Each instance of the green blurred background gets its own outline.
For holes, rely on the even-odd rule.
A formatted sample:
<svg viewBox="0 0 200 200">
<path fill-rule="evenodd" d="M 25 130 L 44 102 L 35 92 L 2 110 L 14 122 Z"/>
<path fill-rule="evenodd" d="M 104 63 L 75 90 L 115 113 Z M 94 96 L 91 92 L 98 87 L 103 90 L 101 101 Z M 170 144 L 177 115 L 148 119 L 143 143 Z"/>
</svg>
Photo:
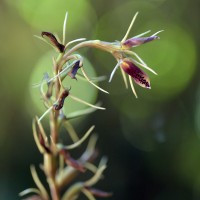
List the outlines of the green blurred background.
<svg viewBox="0 0 200 200">
<path fill-rule="evenodd" d="M 158 76 L 149 73 L 152 89 L 148 90 L 135 86 L 140 99 L 135 99 L 130 89 L 125 90 L 124 83 L 118 71 L 111 83 L 104 82 L 100 85 L 109 91 L 110 95 L 99 93 L 98 98 L 108 110 L 99 111 L 79 121 L 75 126 L 78 131 L 86 130 L 91 124 L 96 124 L 96 131 L 99 136 L 98 147 L 101 155 L 105 155 L 109 157 L 108 167 L 105 173 L 105 179 L 98 184 L 98 188 L 113 192 L 114 196 L 109 199 L 166 200 L 180 199 L 185 200 L 200 199 L 200 88 L 198 59 L 200 38 L 199 33 L 199 2 L 186 0 L 91 0 L 0 0 L 0 45 L 1 49 L 0 58 L 1 67 L 0 80 L 1 88 L 0 97 L 1 101 L 0 112 L 0 200 L 19 200 L 18 193 L 28 187 L 34 187 L 29 168 L 30 164 L 41 164 L 42 159 L 34 143 L 31 127 L 32 119 L 35 115 L 41 115 L 42 111 L 37 107 L 36 98 L 42 104 L 37 94 L 37 89 L 32 89 L 33 80 L 41 81 L 45 68 L 39 67 L 50 49 L 47 45 L 32 36 L 39 35 L 41 31 L 48 31 L 62 35 L 62 27 L 65 11 L 69 11 L 69 18 L 67 26 L 67 41 L 83 37 L 90 39 L 100 39 L 106 41 L 121 40 L 134 14 L 139 10 L 139 14 L 130 35 L 133 36 L 150 29 L 154 32 L 161 30 L 166 30 L 160 34 L 161 40 L 146 44 L 134 49 L 158 74 Z M 97 74 L 109 76 L 116 63 L 111 55 L 94 49 L 80 51 L 92 64 Z M 92 90 L 94 96 L 89 99 L 94 102 L 95 92 L 89 85 L 84 91 L 85 99 Z M 76 94 L 81 98 L 81 92 Z"/>
</svg>

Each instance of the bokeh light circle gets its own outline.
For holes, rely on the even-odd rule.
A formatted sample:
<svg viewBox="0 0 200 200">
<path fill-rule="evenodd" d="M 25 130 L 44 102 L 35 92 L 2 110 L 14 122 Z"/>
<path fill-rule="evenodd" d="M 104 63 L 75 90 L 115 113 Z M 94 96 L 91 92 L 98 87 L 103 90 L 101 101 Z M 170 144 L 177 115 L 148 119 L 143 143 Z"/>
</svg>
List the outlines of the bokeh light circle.
<svg viewBox="0 0 200 200">
<path fill-rule="evenodd" d="M 28 24 L 37 29 L 43 31 L 45 30 L 50 31 L 58 31 L 62 32 L 62 26 L 64 19 L 65 14 L 67 11 L 69 15 L 68 20 L 67 28 L 73 33 L 77 33 L 81 31 L 87 31 L 87 29 L 91 27 L 96 20 L 96 15 L 93 9 L 88 1 L 86 0 L 75 3 L 74 0 L 61 0 L 57 1 L 53 0 L 21 0 L 17 1 L 9 1 L 9 3 L 15 6 L 19 10 L 19 14 L 25 19 Z"/>
<path fill-rule="evenodd" d="M 30 93 L 31 99 L 35 108 L 40 115 L 45 111 L 45 108 L 41 99 L 39 86 L 38 88 L 33 85 L 36 85 L 41 82 L 44 76 L 44 73 L 48 73 L 51 78 L 53 76 L 52 71 L 52 57 L 54 54 L 53 52 L 49 52 L 41 58 L 36 65 L 32 72 L 30 80 Z M 94 104 L 97 96 L 97 90 L 86 81 L 78 78 L 78 80 L 72 79 L 68 76 L 67 76 L 63 82 L 64 87 L 67 88 L 71 88 L 70 93 L 75 96 L 83 100 Z M 78 102 L 77 102 L 70 98 L 66 98 L 64 106 L 64 110 L 67 114 L 86 108 L 87 106 Z M 90 62 L 85 58 L 84 59 L 83 64 L 86 71 L 89 77 L 96 77 L 96 74 Z M 33 105 L 29 107 L 33 109 Z"/>
</svg>

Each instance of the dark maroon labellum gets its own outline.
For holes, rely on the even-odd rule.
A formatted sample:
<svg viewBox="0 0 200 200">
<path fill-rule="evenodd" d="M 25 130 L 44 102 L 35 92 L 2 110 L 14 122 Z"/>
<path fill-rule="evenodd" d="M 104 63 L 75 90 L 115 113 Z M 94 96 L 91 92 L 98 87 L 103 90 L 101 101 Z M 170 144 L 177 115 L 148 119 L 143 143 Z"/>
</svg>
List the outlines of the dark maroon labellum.
<svg viewBox="0 0 200 200">
<path fill-rule="evenodd" d="M 135 82 L 136 83 L 142 87 L 150 89 L 151 88 L 150 86 L 150 82 L 149 78 L 145 72 L 144 72 L 134 64 L 134 63 L 127 59 L 124 59 L 124 60 L 120 66 L 121 66 L 123 70 L 133 78 Z"/>
</svg>

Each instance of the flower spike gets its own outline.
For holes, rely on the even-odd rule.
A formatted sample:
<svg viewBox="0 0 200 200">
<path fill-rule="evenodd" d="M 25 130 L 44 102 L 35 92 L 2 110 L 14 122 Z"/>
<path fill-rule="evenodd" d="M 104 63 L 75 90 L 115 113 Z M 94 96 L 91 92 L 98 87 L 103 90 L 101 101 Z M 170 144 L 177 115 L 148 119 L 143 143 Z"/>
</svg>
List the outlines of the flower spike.
<svg viewBox="0 0 200 200">
<path fill-rule="evenodd" d="M 87 40 L 84 38 L 75 39 L 71 41 L 66 41 L 66 30 L 68 15 L 66 11 L 63 27 L 62 40 L 55 34 L 48 32 L 42 32 L 41 35 L 36 37 L 47 43 L 59 53 L 56 59 L 53 56 L 53 65 L 52 70 L 53 78 L 46 73 L 41 82 L 35 85 L 35 87 L 40 87 L 40 93 L 46 110 L 39 119 L 37 116 L 33 121 L 33 135 L 37 146 L 40 152 L 43 156 L 43 162 L 40 166 L 44 173 L 48 184 L 47 190 L 37 173 L 36 169 L 32 164 L 31 169 L 32 178 L 38 188 L 29 188 L 20 193 L 20 195 L 26 195 L 30 193 L 36 193 L 25 199 L 30 200 L 47 200 L 51 199 L 62 200 L 76 200 L 82 192 L 89 200 L 96 200 L 96 197 L 110 197 L 112 193 L 93 188 L 97 182 L 104 178 L 103 172 L 106 168 L 107 158 L 103 157 L 97 166 L 93 162 L 96 158 L 99 152 L 96 148 L 97 134 L 91 135 L 94 128 L 92 125 L 87 132 L 80 138 L 73 127 L 69 122 L 70 119 L 90 113 L 98 109 L 105 110 L 100 103 L 92 104 L 85 101 L 71 94 L 70 88 L 66 89 L 65 80 L 69 81 L 70 77 L 73 79 L 81 79 L 88 82 L 101 91 L 107 93 L 107 91 L 98 86 L 95 82 L 101 81 L 105 79 L 104 77 L 91 78 L 87 73 L 85 66 L 83 65 L 84 57 L 78 53 L 81 48 L 87 47 L 96 48 L 109 53 L 115 58 L 117 62 L 110 75 L 109 82 L 113 79 L 114 75 L 119 67 L 127 89 L 128 87 L 128 80 L 133 93 L 137 99 L 137 95 L 134 86 L 133 81 L 140 86 L 146 88 L 151 89 L 150 82 L 148 75 L 138 67 L 143 67 L 155 74 L 157 73 L 152 69 L 134 52 L 129 49 L 154 40 L 159 39 L 158 34 L 163 31 L 156 32 L 148 37 L 146 37 L 150 30 L 128 39 L 129 34 L 139 12 L 134 15 L 126 33 L 121 41 L 110 42 L 98 40 Z M 82 110 L 78 110 L 71 113 L 67 112 L 63 109 L 66 98 L 70 98 L 75 101 L 91 107 L 86 107 Z M 73 158 L 70 151 L 79 147 L 91 134 L 87 147 L 77 160 Z M 67 145 L 62 144 L 59 132 L 64 127 L 74 143 Z M 89 171 L 93 175 L 84 182 L 82 178 L 77 183 L 75 178 L 82 172 Z M 48 114 L 49 116 L 49 130 L 50 134 L 46 134 L 45 130 L 40 121 Z"/>
</svg>

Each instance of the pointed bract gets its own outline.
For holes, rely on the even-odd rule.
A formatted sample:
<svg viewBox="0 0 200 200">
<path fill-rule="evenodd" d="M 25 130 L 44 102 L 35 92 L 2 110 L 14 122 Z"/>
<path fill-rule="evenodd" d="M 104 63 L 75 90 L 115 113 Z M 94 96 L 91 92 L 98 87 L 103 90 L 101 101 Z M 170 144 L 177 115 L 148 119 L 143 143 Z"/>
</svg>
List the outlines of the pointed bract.
<svg viewBox="0 0 200 200">
<path fill-rule="evenodd" d="M 134 79 L 135 83 L 141 86 L 142 87 L 150 89 L 151 88 L 150 85 L 150 81 L 148 75 L 139 68 L 130 60 L 126 58 L 125 60 L 124 58 L 120 65 L 121 68 Z"/>
</svg>

